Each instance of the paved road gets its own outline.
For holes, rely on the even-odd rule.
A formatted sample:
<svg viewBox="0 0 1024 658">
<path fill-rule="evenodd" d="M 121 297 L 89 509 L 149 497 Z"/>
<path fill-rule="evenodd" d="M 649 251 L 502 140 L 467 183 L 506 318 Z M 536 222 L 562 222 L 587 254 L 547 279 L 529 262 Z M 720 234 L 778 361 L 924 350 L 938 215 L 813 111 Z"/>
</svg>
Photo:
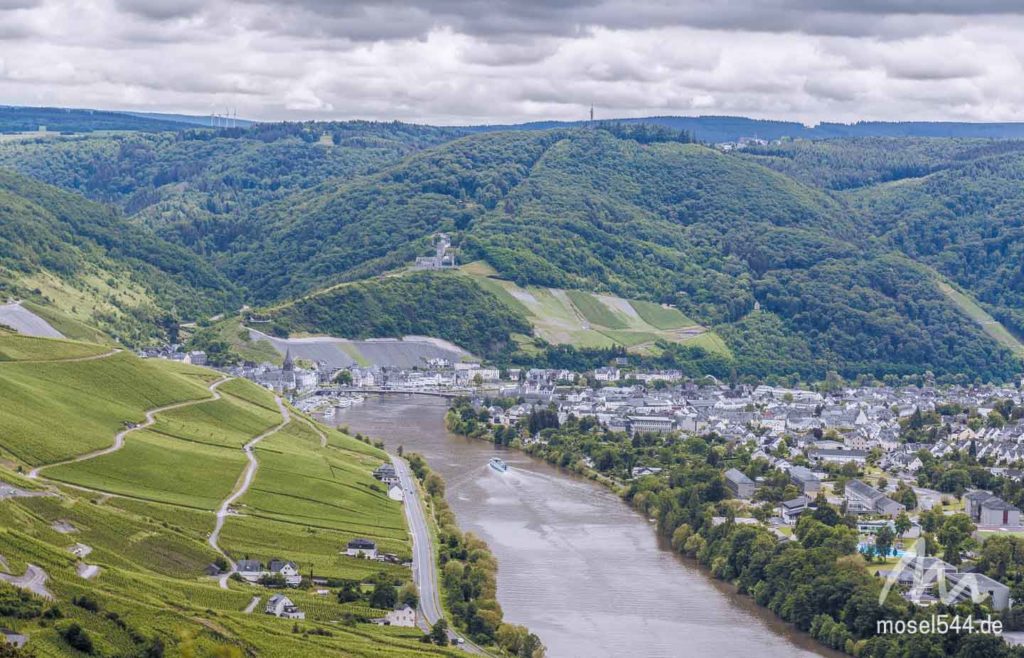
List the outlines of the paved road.
<svg viewBox="0 0 1024 658">
<path fill-rule="evenodd" d="M 244 614 L 251 614 L 259 603 L 262 597 L 258 596 L 253 596 L 250 602 L 244 610 Z"/>
<path fill-rule="evenodd" d="M 114 444 L 110 447 L 87 453 L 77 456 L 71 459 L 44 465 L 30 471 L 27 477 L 34 479 L 38 477 L 41 469 L 74 463 L 88 460 L 115 452 L 121 449 L 124 445 L 125 438 L 129 433 L 150 427 L 155 423 L 157 414 L 188 406 L 219 400 L 222 396 L 216 389 L 231 378 L 224 377 L 211 384 L 208 388 L 212 395 L 211 397 L 181 402 L 152 409 L 146 412 L 146 419 L 144 423 L 121 431 L 114 438 Z"/>
<path fill-rule="evenodd" d="M 24 575 L 16 577 L 8 574 L 0 574 L 0 579 L 5 581 L 16 587 L 30 591 L 46 599 L 52 600 L 56 597 L 46 588 L 45 583 L 48 578 L 48 576 L 44 570 L 32 564 L 28 564 Z"/>
<path fill-rule="evenodd" d="M 419 621 L 423 630 L 429 630 L 430 626 L 443 617 L 443 611 L 440 603 L 436 563 L 433 542 L 423 505 L 412 472 L 403 458 L 392 456 L 392 460 L 404 492 L 404 503 L 405 513 L 413 540 L 413 575 L 419 594 Z"/>
<path fill-rule="evenodd" d="M 218 543 L 219 537 L 227 517 L 231 514 L 230 506 L 247 492 L 253 480 L 258 467 L 258 463 L 253 452 L 253 447 L 264 439 L 280 430 L 291 421 L 291 414 L 280 397 L 275 396 L 275 401 L 282 416 L 282 422 L 273 428 L 251 440 L 243 446 L 243 450 L 249 462 L 243 475 L 240 486 L 224 501 L 217 512 L 215 526 L 208 539 L 209 545 L 226 559 L 229 565 L 229 570 L 221 576 L 219 583 L 221 588 L 228 589 L 228 579 L 237 569 L 237 565 L 221 548 Z"/>
<path fill-rule="evenodd" d="M 399 457 L 391 456 L 404 493 L 404 503 L 405 513 L 413 540 L 413 577 L 419 593 L 418 622 L 422 630 L 429 631 L 431 626 L 444 616 L 439 596 L 439 583 L 433 541 L 423 504 L 411 470 L 406 461 Z M 490 656 L 491 654 L 481 647 L 449 629 L 449 638 L 458 637 L 465 643 L 460 646 L 467 652 Z"/>
</svg>

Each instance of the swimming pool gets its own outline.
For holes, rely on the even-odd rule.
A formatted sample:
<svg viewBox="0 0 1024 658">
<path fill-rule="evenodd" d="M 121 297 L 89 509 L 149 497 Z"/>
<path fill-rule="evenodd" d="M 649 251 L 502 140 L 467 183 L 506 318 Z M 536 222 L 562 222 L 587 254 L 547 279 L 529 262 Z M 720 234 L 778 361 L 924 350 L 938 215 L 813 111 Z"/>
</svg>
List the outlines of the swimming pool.
<svg viewBox="0 0 1024 658">
<path fill-rule="evenodd" d="M 867 542 L 860 542 L 857 547 L 858 551 L 868 556 L 875 556 L 875 548 L 874 544 Z M 890 549 L 888 557 L 904 557 L 905 551 L 894 547 Z"/>
</svg>

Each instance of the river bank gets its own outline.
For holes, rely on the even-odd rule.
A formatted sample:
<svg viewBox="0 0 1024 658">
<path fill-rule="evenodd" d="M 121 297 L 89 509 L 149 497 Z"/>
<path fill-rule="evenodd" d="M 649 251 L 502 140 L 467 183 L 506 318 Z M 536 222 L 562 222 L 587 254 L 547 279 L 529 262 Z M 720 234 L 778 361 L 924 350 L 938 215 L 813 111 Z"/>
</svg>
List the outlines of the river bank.
<svg viewBox="0 0 1024 658">
<path fill-rule="evenodd" d="M 730 584 L 712 579 L 695 562 L 676 555 L 644 519 L 603 486 L 519 452 L 481 441 L 454 436 L 444 428 L 445 400 L 411 396 L 369 397 L 364 405 L 340 412 L 334 422 L 371 436 L 383 438 L 390 447 L 420 452 L 447 481 L 447 498 L 463 528 L 484 538 L 498 560 L 498 599 L 509 622 L 527 625 L 548 646 L 548 656 L 609 656 L 752 655 L 769 657 L 835 655 L 745 597 L 735 595 Z M 509 473 L 499 474 L 486 464 L 497 453 L 510 465 Z"/>
</svg>

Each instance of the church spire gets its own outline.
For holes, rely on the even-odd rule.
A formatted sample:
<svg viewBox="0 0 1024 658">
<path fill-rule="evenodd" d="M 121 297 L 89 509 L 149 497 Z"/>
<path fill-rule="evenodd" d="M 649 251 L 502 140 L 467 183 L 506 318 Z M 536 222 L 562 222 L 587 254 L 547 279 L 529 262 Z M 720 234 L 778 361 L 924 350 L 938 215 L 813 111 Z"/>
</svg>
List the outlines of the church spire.
<svg viewBox="0 0 1024 658">
<path fill-rule="evenodd" d="M 294 367 L 294 363 L 291 356 L 290 352 L 290 348 L 288 348 L 284 359 L 283 368 L 286 371 L 291 371 Z"/>
</svg>

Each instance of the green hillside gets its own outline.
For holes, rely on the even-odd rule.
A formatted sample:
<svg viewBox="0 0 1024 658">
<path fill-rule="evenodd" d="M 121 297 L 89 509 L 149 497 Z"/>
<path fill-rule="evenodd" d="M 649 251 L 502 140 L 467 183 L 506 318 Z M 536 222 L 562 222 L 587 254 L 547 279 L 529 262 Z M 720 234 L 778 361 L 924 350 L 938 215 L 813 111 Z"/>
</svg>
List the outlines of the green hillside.
<svg viewBox="0 0 1024 658">
<path fill-rule="evenodd" d="M 458 137 L 459 130 L 395 123 L 355 121 L 332 123 L 257 124 L 246 129 L 191 129 L 173 132 L 98 134 L 50 140 L 0 142 L 0 166 L 115 206 L 125 214 L 155 229 L 161 236 L 184 245 L 209 258 L 236 250 L 233 244 L 251 229 L 250 215 L 255 208 L 329 181 L 341 181 L 395 164 L 416 151 Z"/>
<path fill-rule="evenodd" d="M 0 212 L 5 220 L 0 225 L 0 295 L 5 293 L 52 307 L 72 322 L 99 327 L 129 343 L 143 342 L 152 335 L 159 335 L 170 319 L 205 314 L 234 304 L 238 298 L 233 285 L 192 252 L 155 237 L 150 230 L 127 222 L 107 207 L 86 201 L 79 196 L 0 169 Z"/>
<path fill-rule="evenodd" d="M 581 294 L 596 293 L 673 305 L 698 325 L 713 328 L 733 355 L 737 372 L 752 375 L 791 375 L 817 380 L 831 369 L 848 376 L 924 373 L 1008 379 L 1021 368 L 1010 352 L 989 337 L 899 250 L 858 227 L 856 212 L 839 199 L 747 159 L 676 141 L 639 143 L 600 129 L 478 135 L 435 147 L 379 174 L 300 194 L 286 204 L 266 206 L 257 221 L 272 228 L 263 236 L 254 236 L 230 267 L 263 297 L 288 296 L 332 280 L 355 279 L 405 266 L 428 249 L 437 231 L 454 233 L 462 261 L 483 260 L 498 276 L 519 286 L 580 291 L 572 308 L 592 315 L 587 321 L 606 330 L 566 341 L 589 347 L 644 344 L 644 335 L 621 335 L 623 320 Z M 776 319 L 773 335 L 745 335 L 755 303 Z M 347 323 L 309 321 L 295 326 L 331 334 Z M 558 305 L 541 297 L 542 317 L 559 317 Z M 797 357 L 807 346 L 815 358 Z"/>
<path fill-rule="evenodd" d="M 530 333 L 530 326 L 524 318 L 463 276 L 448 272 L 413 272 L 407 274 L 336 286 L 275 307 L 269 311 L 279 330 L 312 332 L 347 338 L 396 337 L 407 335 L 427 335 L 446 339 L 479 355 L 496 356 L 510 350 L 512 333 Z"/>
<path fill-rule="evenodd" d="M 146 410 L 182 401 L 202 399 L 209 395 L 202 379 L 188 366 L 169 369 L 165 362 L 141 360 L 125 351 L 104 358 L 85 361 L 0 361 L 0 396 L 3 400 L 3 414 L 0 418 L 0 450 L 4 455 L 28 466 L 36 466 L 65 459 L 110 445 L 115 433 L 122 429 L 125 422 L 142 422 Z M 0 336 L 0 352 L 52 359 L 80 357 L 82 353 L 107 352 L 106 348 L 15 336 Z M 26 350 L 23 344 L 27 340 L 33 341 L 33 350 Z"/>
<path fill-rule="evenodd" d="M 675 308 L 638 300 L 628 300 L 612 295 L 600 295 L 578 290 L 565 290 L 532 286 L 521 287 L 512 282 L 495 277 L 492 269 L 478 261 L 460 269 L 470 275 L 476 283 L 499 299 L 530 323 L 534 335 L 554 345 L 570 345 L 580 348 L 608 348 L 620 346 L 641 354 L 657 351 L 656 343 L 663 341 L 675 344 L 697 346 L 729 356 L 729 351 L 721 339 L 695 323 Z"/>
<path fill-rule="evenodd" d="M 287 593 L 308 614 L 295 633 L 292 621 L 244 611 L 255 595 L 267 599 L 272 591 L 229 579 L 225 590 L 203 572 L 219 556 L 206 541 L 215 523 L 214 509 L 236 488 L 246 460 L 240 444 L 279 426 L 255 451 L 259 466 L 255 480 L 225 525 L 220 544 L 234 560 L 249 557 L 265 562 L 280 557 L 296 561 L 303 571 L 368 583 L 384 570 L 397 584 L 410 580 L 409 569 L 344 557 L 339 553 L 353 536 L 376 537 L 382 548 L 406 558 L 412 553 L 401 508 L 370 474 L 387 457 L 383 452 L 294 413 L 284 426 L 273 395 L 245 380 L 224 381 L 216 372 L 166 361 L 147 361 L 100 346 L 0 334 L 0 387 L 5 404 L 0 429 L 4 451 L 0 480 L 36 496 L 6 498 L 0 508 L 0 572 L 19 577 L 32 565 L 46 573 L 44 585 L 52 600 L 19 591 L 0 581 L 0 598 L 9 603 L 0 612 L 1 624 L 27 634 L 37 655 L 69 655 L 64 632 L 77 623 L 101 655 L 289 655 L 416 656 L 453 655 L 449 651 L 420 643 L 417 629 L 390 629 L 364 623 L 340 624 L 342 618 L 363 619 L 380 614 L 362 601 L 340 604 L 333 592 L 327 598 L 302 590 Z M 157 414 L 153 426 L 126 433 L 122 449 L 92 456 L 86 453 L 110 446 L 125 420 L 140 422 L 146 410 L 178 404 Z M 78 543 L 92 550 L 79 558 L 69 550 Z M 45 465 L 31 478 L 21 474 L 38 463 Z M 58 463 L 82 455 L 82 461 Z"/>
<path fill-rule="evenodd" d="M 1024 199 L 1024 145 L 1017 144 L 1017 150 L 980 157 L 948 167 L 925 177 L 869 188 L 849 195 L 850 201 L 871 224 L 873 231 L 904 253 L 930 266 L 971 295 L 992 315 L 1020 337 L 1024 336 L 1024 228 L 1020 220 Z"/>
</svg>

